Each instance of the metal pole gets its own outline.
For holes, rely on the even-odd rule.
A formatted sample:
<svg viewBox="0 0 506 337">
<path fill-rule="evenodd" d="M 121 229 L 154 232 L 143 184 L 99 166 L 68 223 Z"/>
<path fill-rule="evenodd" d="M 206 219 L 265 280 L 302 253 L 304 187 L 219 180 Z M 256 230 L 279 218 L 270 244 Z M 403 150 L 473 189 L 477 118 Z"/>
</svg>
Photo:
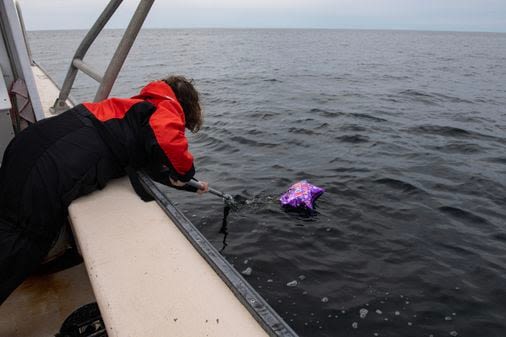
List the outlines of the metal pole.
<svg viewBox="0 0 506 337">
<path fill-rule="evenodd" d="M 111 0 L 90 29 L 77 49 L 73 58 L 74 59 L 82 60 L 93 42 L 117 9 L 123 0 Z M 78 72 L 78 70 L 72 62 L 68 71 L 58 98 L 53 106 L 54 112 L 62 111 L 67 109 L 66 102 Z"/>
<path fill-rule="evenodd" d="M 79 59 L 74 59 L 72 63 L 73 63 L 73 66 L 84 72 L 86 74 L 97 81 L 98 82 L 102 82 L 102 76 L 87 64 L 81 60 Z"/>
<path fill-rule="evenodd" d="M 149 12 L 154 0 L 141 0 L 119 44 L 103 77 L 103 79 L 97 91 L 94 101 L 99 101 L 108 97 L 112 89 L 112 87 L 125 60 L 146 17 Z"/>
<path fill-rule="evenodd" d="M 20 23 L 26 47 L 31 65 L 34 65 L 34 61 L 33 60 L 31 50 L 28 41 L 26 32 L 26 28 L 24 22 L 22 13 L 19 1 L 15 1 L 16 10 L 17 10 Z"/>
</svg>

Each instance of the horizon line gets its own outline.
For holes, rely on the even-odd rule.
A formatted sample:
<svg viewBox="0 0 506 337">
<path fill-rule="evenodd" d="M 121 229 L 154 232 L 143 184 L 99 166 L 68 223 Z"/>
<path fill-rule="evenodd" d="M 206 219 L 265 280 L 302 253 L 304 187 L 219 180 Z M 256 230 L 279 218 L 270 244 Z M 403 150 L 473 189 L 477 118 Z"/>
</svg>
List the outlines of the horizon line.
<svg viewBox="0 0 506 337">
<path fill-rule="evenodd" d="M 502 34 L 506 33 L 506 30 L 476 30 L 454 29 L 424 29 L 402 28 L 356 28 L 334 27 L 253 27 L 255 26 L 247 27 L 235 27 L 203 26 L 201 27 L 145 27 L 140 30 L 144 30 L 199 30 L 203 29 L 214 30 L 335 30 L 358 31 L 393 31 L 416 32 L 430 32 L 453 33 L 481 33 Z M 27 29 L 28 32 L 55 31 L 87 31 L 91 28 L 50 28 L 46 29 Z M 105 28 L 102 30 L 125 30 L 127 27 L 111 27 L 109 28 Z"/>
</svg>

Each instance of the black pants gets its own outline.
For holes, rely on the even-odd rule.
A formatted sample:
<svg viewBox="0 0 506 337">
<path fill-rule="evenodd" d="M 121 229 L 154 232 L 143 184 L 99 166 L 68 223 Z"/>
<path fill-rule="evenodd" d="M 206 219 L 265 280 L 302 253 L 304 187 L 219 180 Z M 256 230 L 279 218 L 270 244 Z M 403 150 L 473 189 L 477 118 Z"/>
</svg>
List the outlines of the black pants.
<svg viewBox="0 0 506 337">
<path fill-rule="evenodd" d="M 78 197 L 101 188 L 112 178 L 120 176 L 124 173 L 91 121 L 81 117 L 75 110 L 70 110 L 55 117 L 49 118 L 32 125 L 18 134 L 11 142 L 5 151 L 0 172 L 0 304 L 29 275 L 36 269 L 49 250 L 65 222 L 68 205 Z"/>
<path fill-rule="evenodd" d="M 7 298 L 29 275 L 35 271 L 43 259 L 47 254 L 51 245 L 47 240 L 39 240 L 17 230 L 16 226 L 6 223 L 0 219 L 0 304 L 2 304 Z"/>
</svg>

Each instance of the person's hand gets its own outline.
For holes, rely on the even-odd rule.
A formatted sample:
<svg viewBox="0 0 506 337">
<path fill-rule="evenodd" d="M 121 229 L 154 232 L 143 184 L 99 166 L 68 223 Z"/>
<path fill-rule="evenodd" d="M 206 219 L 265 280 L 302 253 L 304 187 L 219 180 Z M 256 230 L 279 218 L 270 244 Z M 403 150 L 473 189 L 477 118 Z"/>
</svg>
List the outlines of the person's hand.
<svg viewBox="0 0 506 337">
<path fill-rule="evenodd" d="M 202 194 L 206 192 L 208 192 L 209 188 L 208 183 L 204 181 L 199 181 L 199 183 L 200 183 L 202 187 L 199 189 L 197 191 L 198 194 Z"/>
<path fill-rule="evenodd" d="M 181 187 L 186 185 L 186 183 L 178 180 L 173 179 L 169 177 L 171 184 L 178 187 Z"/>
</svg>

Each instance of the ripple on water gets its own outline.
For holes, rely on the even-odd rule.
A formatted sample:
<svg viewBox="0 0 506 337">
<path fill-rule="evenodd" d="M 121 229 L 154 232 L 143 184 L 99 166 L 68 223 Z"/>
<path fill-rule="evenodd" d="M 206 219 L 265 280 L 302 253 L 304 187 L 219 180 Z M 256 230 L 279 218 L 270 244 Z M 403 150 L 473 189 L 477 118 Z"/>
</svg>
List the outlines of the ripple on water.
<svg viewBox="0 0 506 337">
<path fill-rule="evenodd" d="M 446 206 L 442 206 L 438 208 L 440 211 L 460 220 L 468 221 L 477 224 L 482 224 L 490 225 L 490 223 L 485 219 L 469 211 L 464 210 L 457 207 Z"/>
<path fill-rule="evenodd" d="M 389 178 L 382 178 L 374 180 L 374 182 L 380 184 L 385 185 L 393 189 L 399 190 L 403 192 L 414 193 L 422 193 L 426 194 L 426 192 L 422 189 L 410 183 L 403 181 L 399 179 Z"/>
<path fill-rule="evenodd" d="M 272 148 L 278 146 L 278 144 L 274 143 L 262 142 L 257 140 L 236 135 L 237 136 L 230 137 L 230 140 L 237 143 L 248 146 L 255 147 Z"/>
<path fill-rule="evenodd" d="M 369 142 L 369 137 L 357 134 L 353 135 L 347 135 L 335 137 L 335 139 L 340 141 L 342 142 L 355 144 L 360 143 L 365 143 Z"/>
<path fill-rule="evenodd" d="M 430 148 L 443 153 L 450 153 L 471 154 L 482 153 L 486 150 L 483 147 L 477 144 L 467 143 L 450 143 L 444 145 L 430 146 Z"/>
<path fill-rule="evenodd" d="M 504 139 L 499 137 L 487 135 L 477 132 L 457 127 L 437 125 L 422 125 L 418 126 L 409 128 L 409 131 L 419 134 L 426 134 L 437 135 L 447 137 L 459 138 L 472 139 L 484 139 L 497 140 L 504 143 Z"/>
<path fill-rule="evenodd" d="M 369 121 L 380 122 L 388 122 L 388 120 L 383 118 L 378 117 L 363 113 L 349 113 L 348 116 L 358 119 L 371 120 Z"/>
<path fill-rule="evenodd" d="M 307 128 L 299 128 L 293 127 L 288 129 L 288 132 L 297 134 L 302 135 L 312 135 L 317 134 L 314 130 Z"/>
</svg>

